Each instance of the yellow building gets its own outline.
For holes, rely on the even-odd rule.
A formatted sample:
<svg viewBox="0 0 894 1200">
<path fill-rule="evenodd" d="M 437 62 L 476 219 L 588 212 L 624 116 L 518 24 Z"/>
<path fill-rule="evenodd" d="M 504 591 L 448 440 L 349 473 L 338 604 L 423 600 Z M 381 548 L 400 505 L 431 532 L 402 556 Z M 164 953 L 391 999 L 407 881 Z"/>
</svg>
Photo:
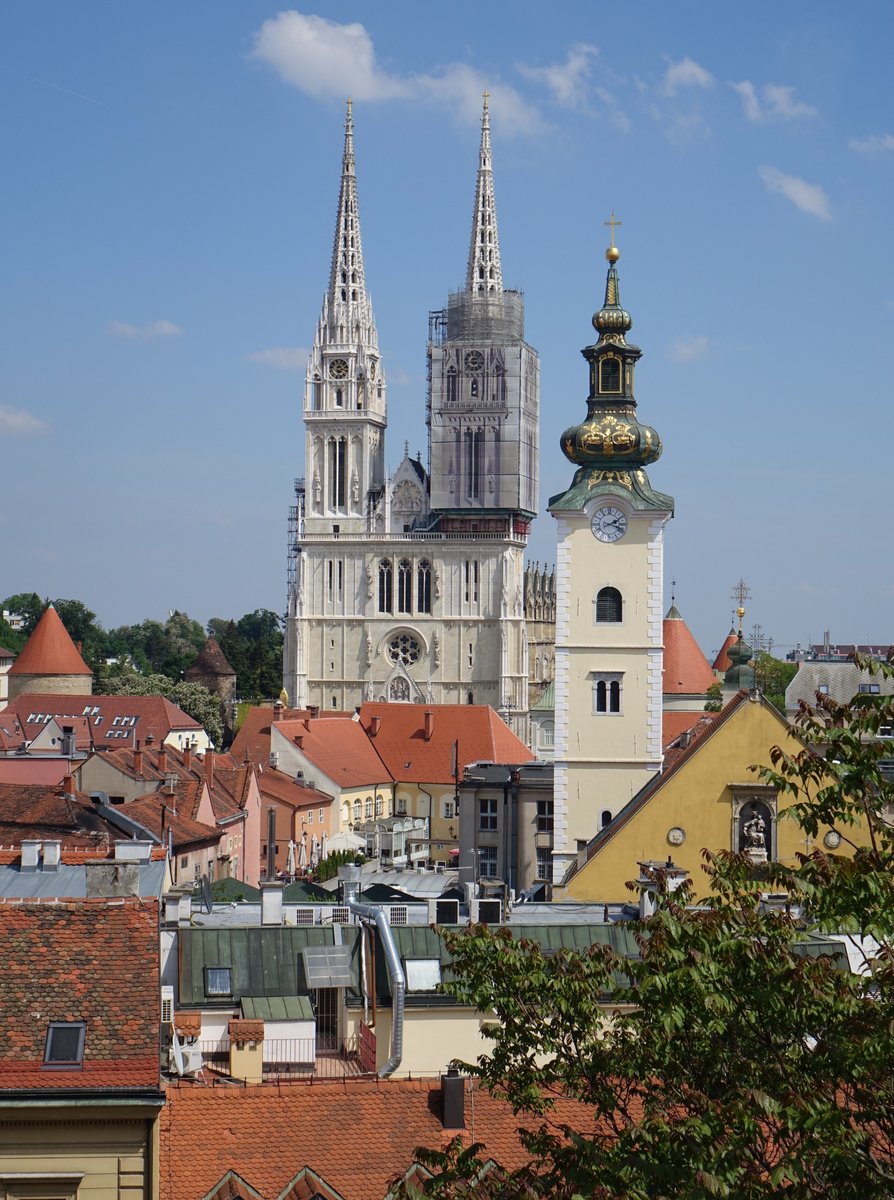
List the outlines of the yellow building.
<svg viewBox="0 0 894 1200">
<path fill-rule="evenodd" d="M 756 691 L 742 691 L 717 714 L 707 714 L 690 733 L 688 743 L 669 752 L 665 770 L 639 791 L 611 822 L 593 838 L 565 880 L 564 898 L 605 902 L 632 902 L 634 897 L 625 885 L 637 876 L 639 862 L 673 860 L 673 864 L 688 871 L 699 895 L 707 892 L 707 878 L 702 870 L 702 849 L 746 851 L 763 848 L 768 860 L 795 866 L 798 853 L 809 853 L 816 845 L 794 821 L 783 818 L 790 799 L 764 783 L 750 767 L 770 764 L 770 748 L 796 737 L 780 713 Z M 818 834 L 819 845 L 840 852 L 838 835 L 827 829 Z"/>
</svg>

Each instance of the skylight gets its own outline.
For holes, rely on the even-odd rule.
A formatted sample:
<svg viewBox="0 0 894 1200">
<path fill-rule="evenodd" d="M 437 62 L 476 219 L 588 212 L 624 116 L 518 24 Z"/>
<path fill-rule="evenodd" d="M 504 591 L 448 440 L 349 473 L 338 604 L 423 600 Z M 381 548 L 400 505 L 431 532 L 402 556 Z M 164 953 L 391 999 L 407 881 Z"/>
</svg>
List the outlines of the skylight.
<svg viewBox="0 0 894 1200">
<path fill-rule="evenodd" d="M 78 1022 L 51 1022 L 48 1027 L 44 1059 L 44 1065 L 55 1068 L 68 1068 L 79 1067 L 83 1063 L 86 1023 L 81 1021 Z"/>
</svg>

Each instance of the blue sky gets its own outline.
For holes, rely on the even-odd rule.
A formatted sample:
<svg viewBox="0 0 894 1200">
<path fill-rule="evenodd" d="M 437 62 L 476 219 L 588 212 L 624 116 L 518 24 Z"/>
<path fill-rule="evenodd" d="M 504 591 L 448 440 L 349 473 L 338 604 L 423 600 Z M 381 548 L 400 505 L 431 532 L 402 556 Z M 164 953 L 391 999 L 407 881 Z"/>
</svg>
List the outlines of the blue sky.
<svg viewBox="0 0 894 1200">
<path fill-rule="evenodd" d="M 644 355 L 636 378 L 640 416 L 661 433 L 666 451 L 649 476 L 678 503 L 666 540 L 667 587 L 709 655 L 730 628 L 732 587 L 742 576 L 752 589 L 745 629 L 758 622 L 780 651 L 830 629 L 833 640 L 891 640 L 894 562 L 889 551 L 894 302 L 891 224 L 894 135 L 890 65 L 894 10 L 881 0 L 860 5 L 859 19 L 827 0 L 725 4 L 648 0 L 619 9 L 582 2 L 322 4 L 289 10 L 251 0 L 49 3 L 31 0 L 0 13 L 0 142 L 3 151 L 0 400 L 2 596 L 21 589 L 85 600 L 107 627 L 183 609 L 199 620 L 285 606 L 286 520 L 293 477 L 304 473 L 300 410 L 304 364 L 327 279 L 338 186 L 345 96 L 353 95 L 365 262 L 389 384 L 389 466 L 397 466 L 405 438 L 425 455 L 424 399 L 427 314 L 463 281 L 474 186 L 482 90 L 489 88 L 504 282 L 526 291 L 527 333 L 542 362 L 541 503 L 571 480 L 557 437 L 585 412 L 586 376 L 579 349 L 593 339 L 590 316 L 602 301 L 609 211 L 618 213 L 622 297 Z M 542 514 L 532 535 L 531 558 L 554 561 L 554 522 Z"/>
</svg>

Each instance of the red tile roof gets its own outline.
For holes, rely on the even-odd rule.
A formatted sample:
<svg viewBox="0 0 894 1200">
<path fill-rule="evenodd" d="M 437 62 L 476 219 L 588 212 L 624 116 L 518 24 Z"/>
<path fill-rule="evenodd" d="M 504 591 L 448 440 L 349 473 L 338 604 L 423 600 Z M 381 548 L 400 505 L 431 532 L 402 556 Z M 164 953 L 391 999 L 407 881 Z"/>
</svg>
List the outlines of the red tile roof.
<svg viewBox="0 0 894 1200">
<path fill-rule="evenodd" d="M 396 780 L 449 784 L 453 779 L 453 743 L 458 742 L 458 770 L 461 777 L 465 766 L 473 762 L 520 763 L 534 759 L 534 754 L 512 731 L 492 708 L 486 705 L 436 704 L 428 705 L 370 702 L 362 705 L 359 718 L 378 754 Z M 426 738 L 426 714 L 430 714 L 430 736 Z M 376 717 L 379 731 L 374 732 Z"/>
<path fill-rule="evenodd" d="M 666 750 L 673 741 L 686 731 L 696 725 L 705 714 L 703 710 L 699 711 L 681 711 L 665 710 L 662 715 L 662 746 Z"/>
<path fill-rule="evenodd" d="M 19 1090 L 120 1089 L 156 1089 L 159 1085 L 159 1048 L 160 998 L 158 910 L 155 901 L 120 899 L 69 901 L 51 904 L 0 904 L 0 942 L 3 946 L 3 969 L 0 973 L 0 1096 Z M 48 1070 L 43 1063 L 49 1022 L 86 1022 L 83 1067 Z"/>
<path fill-rule="evenodd" d="M 663 623 L 664 648 L 663 661 L 663 693 L 668 694 L 703 694 L 715 681 L 715 675 L 687 625 L 676 609 L 672 608 Z"/>
<path fill-rule="evenodd" d="M 360 787 L 368 784 L 390 782 L 391 776 L 359 722 L 345 717 L 339 718 L 317 718 L 306 721 L 296 720 L 277 722 L 277 729 L 290 740 L 301 743 L 300 751 L 312 764 L 340 787 Z"/>
<path fill-rule="evenodd" d="M 317 789 L 304 786 L 296 782 L 282 772 L 270 768 L 259 772 L 258 783 L 261 796 L 284 803 L 296 808 L 305 807 L 324 807 L 332 802 L 333 797 Z"/>
<path fill-rule="evenodd" d="M 166 841 L 168 832 L 171 832 L 175 852 L 193 845 L 216 844 L 220 841 L 221 829 L 194 820 L 179 804 L 173 805 L 171 796 L 157 791 L 119 806 L 122 813 L 141 824 L 161 840 Z"/>
<path fill-rule="evenodd" d="M 54 607 L 50 605 L 44 613 L 9 672 L 9 676 L 30 675 L 81 675 L 92 677 L 92 672 L 83 660 Z"/>
<path fill-rule="evenodd" d="M 713 663 L 713 671 L 725 673 L 732 666 L 732 661 L 729 656 L 728 651 L 737 641 L 737 634 L 735 629 L 731 628 Z"/>
<path fill-rule="evenodd" d="M 23 694 L 10 701 L 7 711 L 17 714 L 30 741 L 52 716 L 62 723 L 70 718 L 86 717 L 89 721 L 91 735 L 96 745 L 116 746 L 133 744 L 135 738 L 144 742 L 149 735 L 160 744 L 173 732 L 196 733 L 201 730 L 201 725 L 164 697 L 105 696 L 88 694 L 68 695 L 32 692 Z"/>
<path fill-rule="evenodd" d="M 60 788 L 51 786 L 0 784 L 0 845 L 19 845 L 23 839 L 37 838 L 63 841 L 66 846 L 86 848 L 101 845 L 107 850 L 111 842 L 122 835 L 99 816 L 88 796 L 82 793 L 64 794 Z"/>
<path fill-rule="evenodd" d="M 346 1200 L 366 1200 L 385 1196 L 392 1180 L 410 1168 L 418 1145 L 443 1148 L 457 1133 L 441 1126 L 439 1081 L 374 1079 L 271 1084 L 252 1087 L 201 1087 L 184 1084 L 170 1085 L 161 1118 L 160 1200 L 184 1200 L 212 1195 L 230 1172 L 259 1192 L 265 1200 L 275 1200 L 305 1167 Z M 483 1143 L 485 1154 L 510 1170 L 529 1160 L 518 1138 L 517 1127 L 539 1128 L 540 1121 L 513 1114 L 509 1105 L 476 1088 L 472 1102 L 467 1097 L 465 1141 L 472 1143 L 471 1107 L 474 1103 L 474 1141 Z M 592 1127 L 593 1110 L 569 1100 L 558 1100 L 554 1120 L 585 1129 Z"/>
<path fill-rule="evenodd" d="M 267 766 L 270 752 L 271 728 L 275 715 L 273 706 L 257 706 L 249 709 L 246 713 L 242 724 L 230 748 L 230 752 L 238 762 L 249 761 L 258 766 Z M 276 720 L 311 719 L 310 710 L 284 708 L 276 714 Z M 325 718 L 346 717 L 351 715 L 327 710 L 317 715 Z"/>
</svg>

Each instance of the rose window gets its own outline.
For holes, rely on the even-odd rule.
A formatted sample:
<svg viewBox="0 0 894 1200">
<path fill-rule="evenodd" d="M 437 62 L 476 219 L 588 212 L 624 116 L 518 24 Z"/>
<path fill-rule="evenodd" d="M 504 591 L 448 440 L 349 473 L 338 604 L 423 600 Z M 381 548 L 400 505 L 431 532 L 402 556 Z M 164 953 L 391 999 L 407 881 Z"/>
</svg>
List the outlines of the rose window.
<svg viewBox="0 0 894 1200">
<path fill-rule="evenodd" d="M 418 661 L 420 657 L 420 647 L 418 641 L 405 633 L 394 637 L 388 644 L 388 653 L 393 663 L 408 666 Z"/>
</svg>

